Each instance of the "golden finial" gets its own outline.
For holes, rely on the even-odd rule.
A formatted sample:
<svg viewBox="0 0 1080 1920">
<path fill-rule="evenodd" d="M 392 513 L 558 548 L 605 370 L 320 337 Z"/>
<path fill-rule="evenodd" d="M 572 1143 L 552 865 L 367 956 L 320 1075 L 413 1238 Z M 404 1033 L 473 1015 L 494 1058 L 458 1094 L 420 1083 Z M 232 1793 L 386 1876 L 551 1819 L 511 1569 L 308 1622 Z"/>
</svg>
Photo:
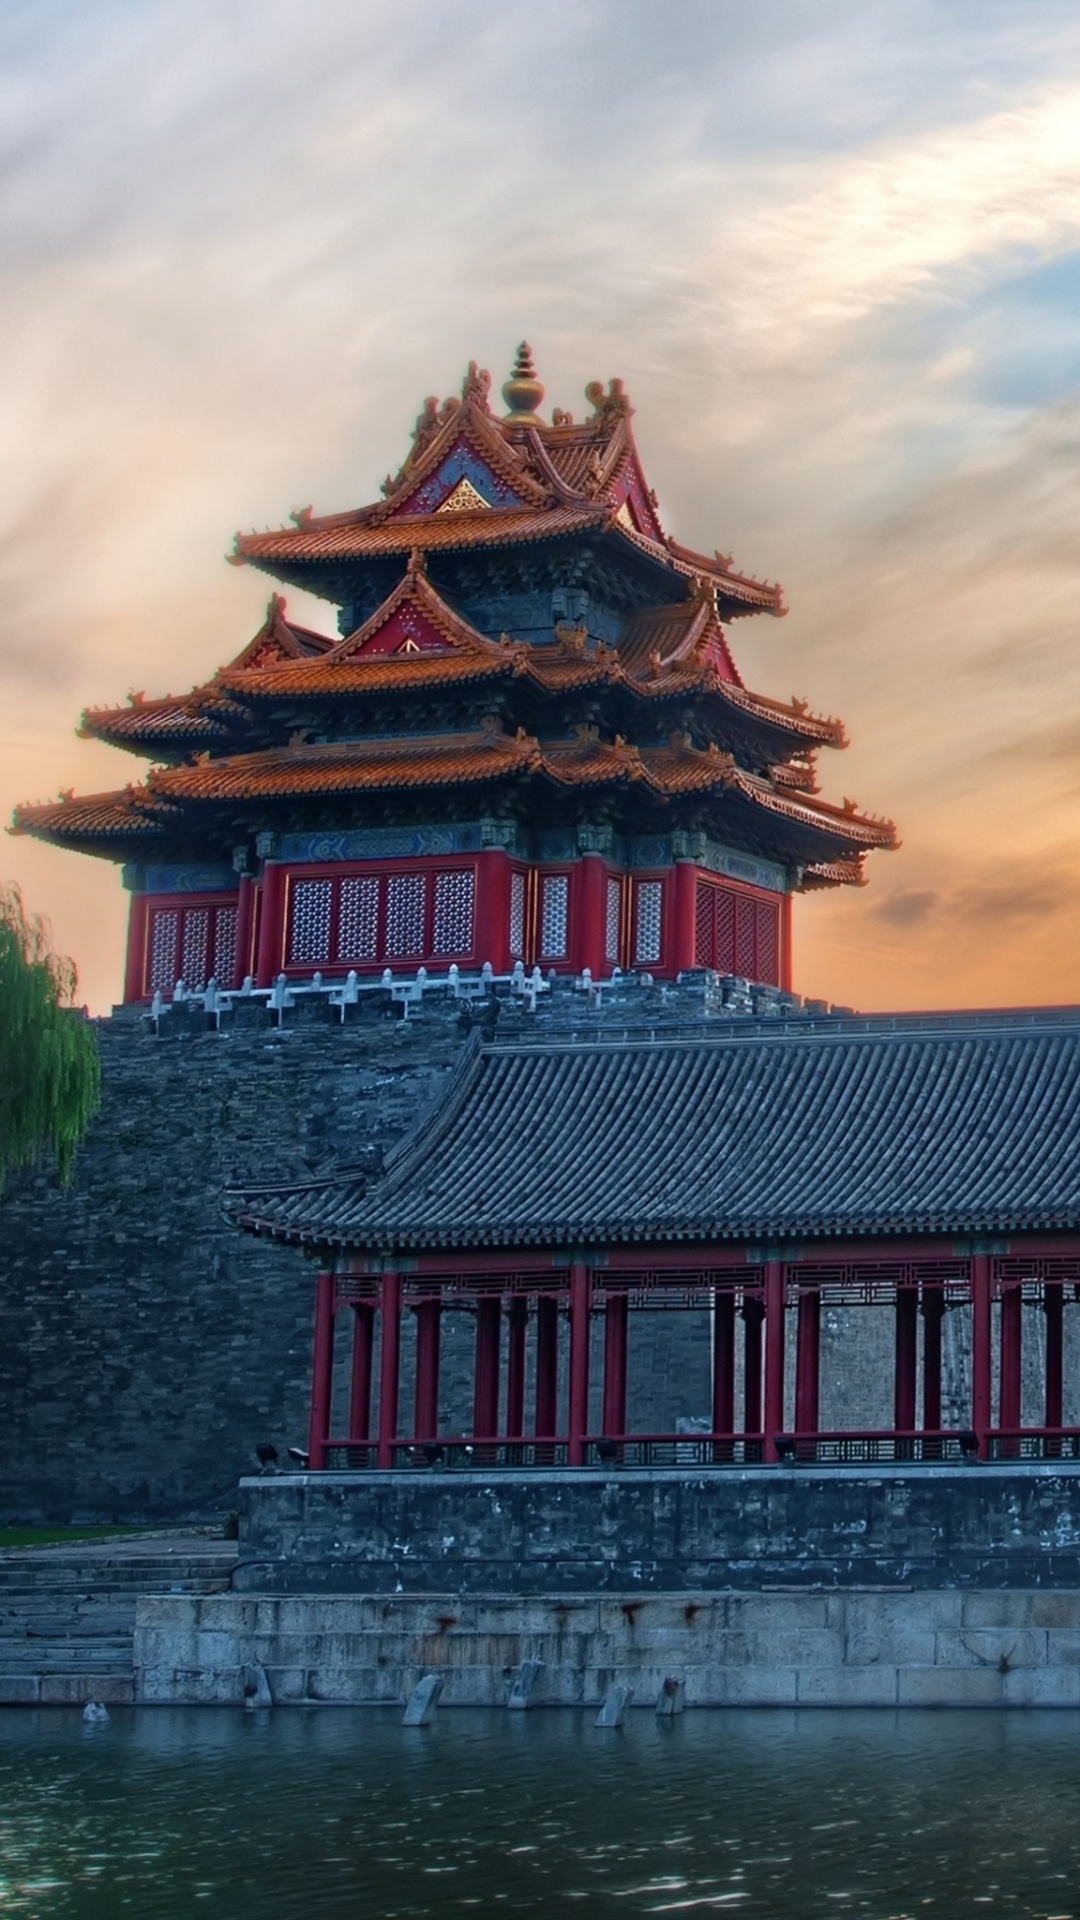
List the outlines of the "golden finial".
<svg viewBox="0 0 1080 1920">
<path fill-rule="evenodd" d="M 545 388 L 536 376 L 532 350 L 528 342 L 522 342 L 518 348 L 512 374 L 502 387 L 502 395 L 507 407 L 506 422 L 517 425 L 544 425 L 536 410 L 544 399 Z"/>
</svg>

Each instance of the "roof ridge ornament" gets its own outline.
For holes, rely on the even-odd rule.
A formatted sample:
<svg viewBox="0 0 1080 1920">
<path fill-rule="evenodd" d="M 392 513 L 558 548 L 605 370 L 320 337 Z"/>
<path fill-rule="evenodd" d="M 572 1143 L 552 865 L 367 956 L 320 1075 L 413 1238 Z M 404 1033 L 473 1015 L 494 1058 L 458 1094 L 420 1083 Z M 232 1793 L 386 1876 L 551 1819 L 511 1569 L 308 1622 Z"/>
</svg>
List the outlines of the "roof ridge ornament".
<svg viewBox="0 0 1080 1920">
<path fill-rule="evenodd" d="M 593 405 L 593 413 L 589 420 L 605 427 L 613 427 L 620 419 L 629 418 L 634 410 L 624 389 L 624 382 L 619 378 L 615 377 L 609 380 L 606 393 L 602 381 L 590 381 L 585 388 L 585 397 Z"/>
<path fill-rule="evenodd" d="M 522 341 L 518 347 L 512 372 L 502 388 L 502 395 L 508 409 L 503 424 L 535 426 L 544 424 L 537 411 L 545 396 L 545 386 L 537 379 L 532 349 L 528 342 Z"/>
<path fill-rule="evenodd" d="M 470 360 L 461 391 L 461 406 L 473 405 L 486 414 L 490 414 L 489 396 L 492 382 L 490 372 L 480 368 L 475 360 Z"/>
</svg>

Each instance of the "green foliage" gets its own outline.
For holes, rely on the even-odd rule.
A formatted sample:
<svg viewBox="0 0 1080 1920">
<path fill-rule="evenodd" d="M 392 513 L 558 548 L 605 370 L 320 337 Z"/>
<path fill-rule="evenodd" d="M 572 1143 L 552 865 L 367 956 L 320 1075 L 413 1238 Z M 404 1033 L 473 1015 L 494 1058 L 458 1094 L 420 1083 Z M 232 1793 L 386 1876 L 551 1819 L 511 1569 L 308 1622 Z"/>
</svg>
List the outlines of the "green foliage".
<svg viewBox="0 0 1080 1920">
<path fill-rule="evenodd" d="M 100 1098 L 100 1067 L 95 1029 L 71 1006 L 78 981 L 74 963 L 50 952 L 48 925 L 38 916 L 27 916 L 18 887 L 0 885 L 0 1187 L 8 1171 L 37 1163 L 44 1152 L 51 1152 L 63 1183 L 70 1181 L 77 1149 Z"/>
</svg>

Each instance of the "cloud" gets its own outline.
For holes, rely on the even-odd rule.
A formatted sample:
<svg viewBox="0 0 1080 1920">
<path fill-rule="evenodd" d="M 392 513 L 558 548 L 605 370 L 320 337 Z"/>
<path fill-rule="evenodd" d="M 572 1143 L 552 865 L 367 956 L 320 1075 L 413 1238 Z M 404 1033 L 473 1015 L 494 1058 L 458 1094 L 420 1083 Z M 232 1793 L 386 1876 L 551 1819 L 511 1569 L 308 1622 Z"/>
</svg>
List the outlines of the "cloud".
<svg viewBox="0 0 1080 1920">
<path fill-rule="evenodd" d="M 876 918 L 893 926 L 905 928 L 917 925 L 926 920 L 938 905 L 939 895 L 935 890 L 903 889 L 875 902 L 873 911 Z"/>
<path fill-rule="evenodd" d="M 588 377 L 622 373 L 637 405 L 641 443 L 674 531 L 788 583 L 790 620 L 740 623 L 732 638 L 749 682 L 844 714 L 854 745 L 822 780 L 899 819 L 905 847 L 865 891 L 799 902 L 800 984 L 855 1004 L 1005 993 L 1023 943 L 1060 993 L 1072 967 L 1067 883 L 1058 910 L 996 913 L 1002 936 L 974 955 L 966 930 L 992 923 L 995 871 L 1068 874 L 1080 818 L 1068 754 L 1072 714 L 1080 710 L 1076 549 L 1080 402 L 1069 382 L 1069 302 L 1032 271 L 1061 269 L 1080 246 L 1080 24 L 1070 0 L 991 1 L 859 0 L 680 1 L 661 17 L 650 0 L 364 1 L 239 0 L 224 10 L 206 0 L 43 0 L 6 10 L 0 100 L 8 194 L 0 218 L 0 339 L 6 366 L 0 493 L 0 669 L 6 698 L 4 805 L 41 790 L 121 784 L 133 765 L 70 736 L 82 704 L 189 685 L 237 650 L 257 623 L 267 583 L 220 564 L 235 525 L 278 524 L 293 506 L 346 507 L 373 496 L 426 392 L 452 390 L 473 355 L 500 374 L 523 331 L 534 337 L 552 402 L 574 406 Z M 80 957 L 98 1005 L 118 978 L 120 898 L 108 869 L 10 841 L 7 859 Z"/>
</svg>

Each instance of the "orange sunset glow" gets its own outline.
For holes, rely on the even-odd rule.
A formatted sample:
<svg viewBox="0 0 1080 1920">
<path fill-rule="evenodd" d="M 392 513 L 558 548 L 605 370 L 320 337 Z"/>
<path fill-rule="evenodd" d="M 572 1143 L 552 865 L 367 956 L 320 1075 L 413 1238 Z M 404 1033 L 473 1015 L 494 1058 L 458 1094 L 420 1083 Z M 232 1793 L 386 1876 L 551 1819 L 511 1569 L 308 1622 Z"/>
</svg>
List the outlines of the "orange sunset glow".
<svg viewBox="0 0 1080 1920">
<path fill-rule="evenodd" d="M 820 767 L 824 794 L 896 821 L 902 846 L 868 860 L 869 883 L 795 901 L 795 989 L 866 1010 L 1078 1000 L 1080 928 L 1080 17 L 1054 0 L 1007 5 L 683 4 L 662 12 L 634 0 L 468 3 L 241 0 L 229 8 L 151 1 L 20 11 L 5 30 L 9 195 L 0 214 L 5 414 L 2 676 L 2 807 L 138 780 L 146 764 L 74 734 L 83 708 L 189 689 L 236 655 L 262 622 L 272 582 L 224 563 L 235 529 L 276 527 L 309 501 L 323 514 L 374 500 L 427 393 L 455 394 L 470 358 L 505 379 L 517 341 L 529 337 L 551 406 L 579 409 L 587 381 L 620 376 L 635 407 L 634 433 L 669 533 L 784 587 L 788 617 L 737 621 L 730 640 L 748 686 L 843 718 L 852 744 Z M 11 836 L 0 864 L 79 966 L 82 995 L 98 1013 L 120 998 L 127 901 L 114 865 Z M 289 616 L 333 632 L 332 605 L 288 592 Z"/>
</svg>

